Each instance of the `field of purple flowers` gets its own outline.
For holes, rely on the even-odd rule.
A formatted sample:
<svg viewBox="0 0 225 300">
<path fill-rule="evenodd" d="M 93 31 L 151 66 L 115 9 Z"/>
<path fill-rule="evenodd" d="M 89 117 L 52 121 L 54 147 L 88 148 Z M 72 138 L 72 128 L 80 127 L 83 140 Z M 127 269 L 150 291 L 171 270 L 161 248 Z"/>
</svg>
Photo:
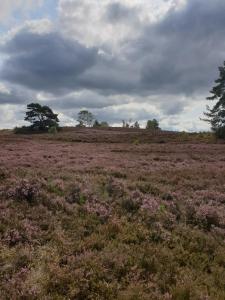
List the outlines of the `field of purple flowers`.
<svg viewBox="0 0 225 300">
<path fill-rule="evenodd" d="M 171 135 L 167 134 L 159 137 L 143 136 L 142 132 L 121 135 L 119 131 L 105 133 L 100 130 L 76 134 L 70 132 L 53 135 L 16 136 L 9 132 L 0 133 L 0 299 L 33 299 L 124 300 L 174 300 L 225 300 L 225 145 L 216 143 L 208 136 Z"/>
</svg>

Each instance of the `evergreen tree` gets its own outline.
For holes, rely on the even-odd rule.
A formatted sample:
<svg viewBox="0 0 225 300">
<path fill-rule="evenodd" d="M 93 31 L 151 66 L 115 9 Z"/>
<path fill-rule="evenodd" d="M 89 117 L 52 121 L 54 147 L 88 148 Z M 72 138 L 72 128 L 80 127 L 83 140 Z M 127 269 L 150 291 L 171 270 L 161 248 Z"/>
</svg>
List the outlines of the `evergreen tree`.
<svg viewBox="0 0 225 300">
<path fill-rule="evenodd" d="M 98 128 L 102 126 L 101 125 L 98 121 L 99 120 L 95 120 L 94 124 L 93 125 L 94 128 Z"/>
<path fill-rule="evenodd" d="M 212 130 L 213 130 L 218 137 L 224 138 L 225 136 L 225 61 L 223 65 L 223 66 L 219 68 L 219 78 L 215 81 L 216 85 L 214 86 L 210 92 L 213 95 L 209 97 L 208 96 L 207 100 L 217 100 L 216 104 L 211 108 L 207 105 L 207 110 L 208 111 L 203 114 L 208 118 L 202 120 L 209 122 L 211 125 Z"/>
<path fill-rule="evenodd" d="M 140 127 L 140 125 L 138 121 L 136 121 L 133 126 L 134 128 L 139 129 Z"/>
<path fill-rule="evenodd" d="M 27 105 L 27 111 L 24 120 L 30 122 L 31 124 L 30 128 L 35 130 L 42 131 L 46 131 L 51 127 L 58 127 L 58 115 L 53 113 L 53 111 L 47 106 L 43 106 L 37 103 L 31 103 Z"/>
</svg>

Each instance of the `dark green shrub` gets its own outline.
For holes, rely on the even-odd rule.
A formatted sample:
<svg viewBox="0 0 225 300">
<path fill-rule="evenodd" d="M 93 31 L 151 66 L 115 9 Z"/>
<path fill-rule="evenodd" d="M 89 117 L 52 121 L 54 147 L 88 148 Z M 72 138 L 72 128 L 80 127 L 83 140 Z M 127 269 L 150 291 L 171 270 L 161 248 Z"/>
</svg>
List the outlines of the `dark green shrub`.
<svg viewBox="0 0 225 300">
<path fill-rule="evenodd" d="M 48 133 L 52 134 L 56 134 L 58 131 L 58 130 L 56 126 L 52 126 L 48 129 Z"/>
</svg>

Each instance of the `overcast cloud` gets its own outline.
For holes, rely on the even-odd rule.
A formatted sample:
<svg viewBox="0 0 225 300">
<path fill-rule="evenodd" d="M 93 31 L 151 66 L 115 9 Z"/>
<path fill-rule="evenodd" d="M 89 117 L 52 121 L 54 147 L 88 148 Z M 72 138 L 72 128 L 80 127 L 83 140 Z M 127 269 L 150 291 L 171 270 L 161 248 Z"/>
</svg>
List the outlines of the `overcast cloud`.
<svg viewBox="0 0 225 300">
<path fill-rule="evenodd" d="M 44 7 L 43 1 L 35 3 L 43 7 L 43 17 L 32 18 L 33 13 L 23 19 L 20 24 L 13 22 L 1 33 L 0 42 L 0 109 L 9 112 L 0 118 L 0 127 L 12 127 L 22 123 L 23 113 L 26 104 L 32 101 L 38 101 L 49 105 L 63 116 L 63 124 L 68 124 L 80 109 L 88 108 L 101 120 L 107 120 L 113 124 L 119 124 L 123 118 L 137 120 L 143 123 L 149 118 L 156 117 L 165 129 L 202 130 L 209 128 L 199 120 L 206 105 L 205 99 L 217 75 L 217 68 L 225 59 L 225 42 L 222 38 L 225 34 L 225 2 L 221 0 L 208 1 L 200 0 L 116 0 L 62 0 L 56 1 L 57 5 L 51 9 L 56 11 L 53 18 L 46 9 L 47 0 Z M 14 14 L 14 20 L 26 4 L 26 12 L 35 10 L 34 1 L 3 1 L 0 19 L 2 24 Z"/>
</svg>

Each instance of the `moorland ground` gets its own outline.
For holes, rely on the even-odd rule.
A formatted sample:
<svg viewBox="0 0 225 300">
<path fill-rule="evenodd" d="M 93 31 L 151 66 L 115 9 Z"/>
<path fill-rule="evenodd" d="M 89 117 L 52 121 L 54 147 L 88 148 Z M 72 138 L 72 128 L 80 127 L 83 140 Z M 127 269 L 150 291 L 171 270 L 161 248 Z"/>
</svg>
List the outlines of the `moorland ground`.
<svg viewBox="0 0 225 300">
<path fill-rule="evenodd" d="M 216 142 L 210 134 L 193 134 L 162 132 L 149 132 L 145 130 L 123 130 L 65 129 L 55 135 L 15 135 L 9 131 L 1 131 L 0 136 L 0 299 L 138 299 L 221 300 L 225 298 L 225 144 Z"/>
</svg>

